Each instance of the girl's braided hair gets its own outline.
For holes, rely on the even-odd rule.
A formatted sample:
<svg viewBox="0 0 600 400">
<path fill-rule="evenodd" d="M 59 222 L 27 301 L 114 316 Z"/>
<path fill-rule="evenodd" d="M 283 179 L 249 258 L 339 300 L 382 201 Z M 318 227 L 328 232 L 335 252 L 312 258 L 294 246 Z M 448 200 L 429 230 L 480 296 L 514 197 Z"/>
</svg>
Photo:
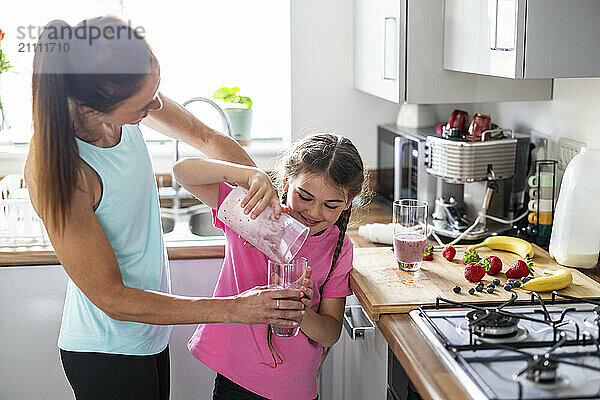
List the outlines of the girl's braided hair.
<svg viewBox="0 0 600 400">
<path fill-rule="evenodd" d="M 280 182 L 285 178 L 289 180 L 303 174 L 309 174 L 322 176 L 334 186 L 347 193 L 347 199 L 350 201 L 363 192 L 365 181 L 365 169 L 360 154 L 350 139 L 339 135 L 323 133 L 308 136 L 291 147 L 283 156 L 282 169 L 279 173 Z M 320 294 L 334 267 L 340 255 L 351 214 L 352 206 L 342 212 L 335 223 L 339 230 L 338 239 L 333 254 L 331 267 L 325 280 L 319 289 Z M 272 346 L 270 328 L 267 337 L 273 360 L 273 368 L 283 362 Z M 287 193 L 282 190 L 282 202 L 287 204 Z"/>
</svg>

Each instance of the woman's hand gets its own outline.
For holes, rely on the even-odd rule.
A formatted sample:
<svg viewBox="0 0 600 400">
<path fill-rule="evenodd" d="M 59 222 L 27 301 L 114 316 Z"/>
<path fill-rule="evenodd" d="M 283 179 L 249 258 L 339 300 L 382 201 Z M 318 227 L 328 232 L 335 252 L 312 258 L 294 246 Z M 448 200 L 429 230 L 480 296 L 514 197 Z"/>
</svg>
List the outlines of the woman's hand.
<svg viewBox="0 0 600 400">
<path fill-rule="evenodd" d="M 297 289 L 270 289 L 266 286 L 258 286 L 241 293 L 235 297 L 235 306 L 231 318 L 232 322 L 236 322 L 248 324 L 273 324 L 284 327 L 297 327 L 299 323 L 292 319 L 300 320 L 305 313 L 303 304 L 299 301 L 303 296 L 303 292 Z"/>
<path fill-rule="evenodd" d="M 255 168 L 249 169 L 247 181 L 248 193 L 241 203 L 241 207 L 243 207 L 246 214 L 252 212 L 251 217 L 253 219 L 259 216 L 269 204 L 271 205 L 276 219 L 279 219 L 281 213 L 290 211 L 287 207 L 281 205 L 277 191 L 266 173 Z"/>
</svg>

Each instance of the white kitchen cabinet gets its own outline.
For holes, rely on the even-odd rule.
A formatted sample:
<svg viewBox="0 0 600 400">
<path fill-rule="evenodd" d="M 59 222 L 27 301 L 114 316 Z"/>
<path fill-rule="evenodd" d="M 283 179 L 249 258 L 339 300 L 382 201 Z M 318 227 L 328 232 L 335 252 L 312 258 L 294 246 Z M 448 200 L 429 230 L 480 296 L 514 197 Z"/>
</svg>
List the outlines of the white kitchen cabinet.
<svg viewBox="0 0 600 400">
<path fill-rule="evenodd" d="M 216 373 L 192 356 L 187 347 L 187 343 L 196 329 L 197 324 L 174 326 L 169 345 L 171 364 L 171 400 L 178 400 L 191 399 L 198 400 L 211 400 Z M 174 260 L 170 262 L 172 286 L 172 292 L 179 295 L 211 297 L 217 282 L 223 261 L 223 259 L 204 259 L 200 260 Z"/>
<path fill-rule="evenodd" d="M 600 0 L 445 0 L 444 21 L 444 69 L 509 78 L 549 78 L 594 77 L 600 76 Z"/>
<path fill-rule="evenodd" d="M 444 25 L 443 0 L 354 0 L 354 84 L 357 89 L 396 103 L 406 102 L 420 104 L 547 100 L 552 99 L 552 79 L 538 79 L 516 81 L 509 79 L 444 70 Z M 477 57 L 468 54 L 464 57 Z M 486 0 L 472 0 L 482 2 Z"/>
<path fill-rule="evenodd" d="M 55 400 L 66 400 L 75 398 L 64 374 L 57 345 L 58 336 L 67 283 L 67 276 L 61 265 L 39 266 L 0 267 L 0 342 L 2 346 L 2 358 L 0 362 L 0 399 Z"/>
<path fill-rule="evenodd" d="M 340 339 L 334 346 L 323 366 L 320 378 L 320 399 L 327 400 L 386 400 L 387 394 L 388 343 L 376 327 L 374 332 L 367 333 L 365 339 L 352 339 L 343 327 Z M 360 304 L 355 296 L 350 296 L 347 301 L 347 305 L 356 305 Z"/>
<path fill-rule="evenodd" d="M 55 400 L 75 399 L 63 371 L 57 343 L 67 282 L 67 276 L 61 265 L 37 266 L 0 267 L 0 343 L 4 346 L 0 363 L 0 399 Z M 197 325 L 175 325 L 169 344 L 171 365 L 171 399 L 176 400 L 190 399 L 211 400 L 215 373 L 195 359 L 189 352 L 186 345 Z M 211 297 L 222 265 L 222 259 L 203 259 L 199 260 L 174 260 L 170 262 L 173 293 L 184 295 Z"/>
</svg>

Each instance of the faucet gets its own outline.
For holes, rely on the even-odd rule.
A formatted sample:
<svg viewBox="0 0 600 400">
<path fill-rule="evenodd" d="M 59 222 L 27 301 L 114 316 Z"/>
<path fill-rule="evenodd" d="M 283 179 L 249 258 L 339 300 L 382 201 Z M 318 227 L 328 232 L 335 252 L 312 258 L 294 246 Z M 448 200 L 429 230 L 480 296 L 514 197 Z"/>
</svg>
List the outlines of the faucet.
<svg viewBox="0 0 600 400">
<path fill-rule="evenodd" d="M 228 117 L 220 106 L 215 102 L 207 98 L 201 97 L 194 97 L 182 103 L 182 105 L 184 108 L 189 104 L 196 102 L 205 102 L 209 104 L 215 108 L 221 116 L 222 120 L 223 128 L 225 132 L 228 136 L 232 136 L 231 122 Z M 173 209 L 180 209 L 180 192 L 181 186 L 176 181 L 172 174 L 172 187 L 175 192 L 173 199 Z M 172 164 L 175 164 L 179 159 L 179 140 L 175 138 L 174 143 L 174 147 L 173 151 Z"/>
</svg>

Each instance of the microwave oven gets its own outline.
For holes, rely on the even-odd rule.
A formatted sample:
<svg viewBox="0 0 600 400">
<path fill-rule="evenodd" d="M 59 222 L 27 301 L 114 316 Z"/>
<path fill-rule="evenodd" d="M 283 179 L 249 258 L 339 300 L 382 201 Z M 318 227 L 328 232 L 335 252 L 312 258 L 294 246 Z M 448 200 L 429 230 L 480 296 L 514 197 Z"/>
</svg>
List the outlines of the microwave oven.
<svg viewBox="0 0 600 400">
<path fill-rule="evenodd" d="M 391 213 L 393 200 L 402 199 L 415 199 L 424 200 L 433 206 L 436 194 L 437 179 L 426 172 L 427 153 L 426 148 L 426 138 L 430 135 L 435 135 L 435 127 L 419 128 L 399 128 L 394 123 L 378 125 L 377 163 L 376 202 Z"/>
</svg>

